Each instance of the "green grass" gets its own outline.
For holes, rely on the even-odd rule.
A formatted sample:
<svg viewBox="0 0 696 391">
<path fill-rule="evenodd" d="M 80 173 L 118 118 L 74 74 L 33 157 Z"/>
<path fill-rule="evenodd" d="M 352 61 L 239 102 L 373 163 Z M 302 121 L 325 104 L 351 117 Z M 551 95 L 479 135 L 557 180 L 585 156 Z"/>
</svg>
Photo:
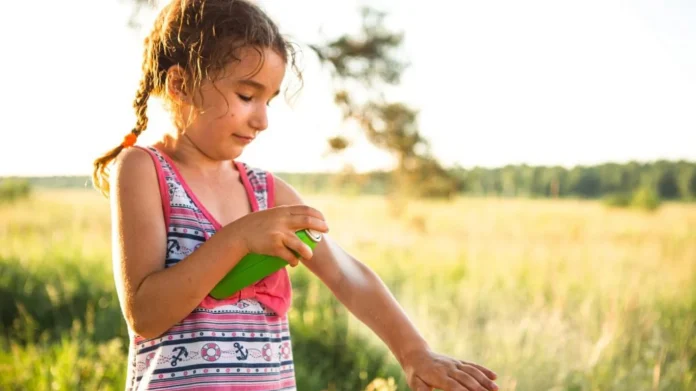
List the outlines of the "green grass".
<svg viewBox="0 0 696 391">
<path fill-rule="evenodd" d="M 354 255 L 377 271 L 436 350 L 481 363 L 498 372 L 502 390 L 690 390 L 696 388 L 696 205 L 667 203 L 649 214 L 637 209 L 611 209 L 596 201 L 561 200 L 458 199 L 451 203 L 431 201 L 391 206 L 384 198 L 313 195 L 305 197 L 328 217 L 333 236 Z M 127 335 L 115 293 L 111 271 L 108 203 L 93 191 L 38 191 L 27 199 L 0 206 L 0 389 L 124 389 Z M 291 271 L 295 295 L 290 316 L 299 390 L 364 390 L 373 379 L 394 377 L 397 390 L 407 390 L 396 362 L 371 332 L 353 318 L 315 277 L 300 267 Z"/>
</svg>

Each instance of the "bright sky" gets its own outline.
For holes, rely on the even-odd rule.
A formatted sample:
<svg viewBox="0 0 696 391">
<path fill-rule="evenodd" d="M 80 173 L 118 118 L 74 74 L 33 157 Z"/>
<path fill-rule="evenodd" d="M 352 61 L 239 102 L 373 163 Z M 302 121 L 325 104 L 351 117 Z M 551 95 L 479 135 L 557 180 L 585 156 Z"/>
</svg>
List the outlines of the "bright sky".
<svg viewBox="0 0 696 391">
<path fill-rule="evenodd" d="M 666 1 L 560 0 L 414 1 L 394 0 L 374 2 L 391 12 L 389 23 L 405 32 L 404 54 L 411 63 L 396 96 L 420 109 L 420 127 L 444 164 L 496 166 L 512 163 L 577 165 L 612 161 L 696 158 L 696 2 L 685 0 Z M 7 1 L 3 6 L 3 58 L 0 64 L 4 94 L 0 149 L 0 175 L 90 174 L 93 158 L 122 140 L 135 121 L 131 106 L 139 78 L 142 33 L 127 28 L 128 0 Z M 305 86 L 292 108 L 279 101 L 270 114 L 270 127 L 239 159 L 275 171 L 336 170 L 342 162 L 351 162 L 360 170 L 388 166 L 390 159 L 358 138 L 359 133 L 342 126 L 338 110 L 333 105 L 328 73 L 319 69 L 308 49 L 304 57 Z M 299 42 L 316 41 L 320 30 L 329 35 L 357 28 L 359 1 L 263 0 L 261 4 L 278 22 L 282 30 Z M 325 158 L 326 138 L 339 132 L 353 136 L 355 147 L 343 158 Z M 151 126 L 141 139 L 146 143 L 159 136 L 168 123 L 160 110 L 151 110 Z M 377 159 L 372 163 L 358 152 Z"/>
</svg>

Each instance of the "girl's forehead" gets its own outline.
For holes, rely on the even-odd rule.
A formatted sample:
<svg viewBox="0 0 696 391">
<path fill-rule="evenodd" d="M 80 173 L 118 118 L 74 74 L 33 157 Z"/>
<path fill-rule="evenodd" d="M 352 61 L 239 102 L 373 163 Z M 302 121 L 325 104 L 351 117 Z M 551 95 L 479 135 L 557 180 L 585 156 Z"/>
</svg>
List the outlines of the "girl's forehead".
<svg viewBox="0 0 696 391">
<path fill-rule="evenodd" d="M 232 60 L 225 66 L 224 71 L 223 79 L 242 80 L 265 80 L 269 82 L 276 79 L 282 81 L 285 71 L 286 64 L 283 58 L 273 50 L 268 49 L 246 49 L 238 55 L 238 60 Z"/>
</svg>

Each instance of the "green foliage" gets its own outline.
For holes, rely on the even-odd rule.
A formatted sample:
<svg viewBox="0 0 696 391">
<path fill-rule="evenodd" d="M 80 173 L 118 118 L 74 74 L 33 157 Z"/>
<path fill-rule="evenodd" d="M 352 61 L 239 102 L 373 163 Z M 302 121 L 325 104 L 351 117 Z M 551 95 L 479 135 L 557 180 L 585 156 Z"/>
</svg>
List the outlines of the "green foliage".
<svg viewBox="0 0 696 391">
<path fill-rule="evenodd" d="M 631 202 L 631 206 L 641 209 L 652 211 L 658 208 L 661 202 L 659 196 L 656 191 L 650 188 L 645 187 L 638 190 L 634 193 Z"/>
<path fill-rule="evenodd" d="M 689 164 L 684 162 L 680 162 L 677 166 L 678 173 L 678 178 L 679 192 L 680 198 L 684 200 L 696 200 L 696 164 Z"/>
<path fill-rule="evenodd" d="M 17 200 L 25 198 L 29 196 L 31 192 L 31 187 L 28 180 L 20 178 L 11 178 L 1 179 L 0 177 L 0 203 L 7 202 L 13 202 Z"/>
<path fill-rule="evenodd" d="M 121 390 L 125 390 L 125 367 L 127 361 L 121 339 L 116 338 L 100 343 L 94 342 L 89 332 L 84 331 L 82 324 L 76 321 L 73 327 L 56 340 L 43 338 L 28 344 L 22 344 L 12 340 L 2 340 L 0 355 L 0 390 L 12 390 Z"/>
<path fill-rule="evenodd" d="M 325 63 L 331 64 L 336 76 L 344 80 L 353 80 L 367 84 L 371 86 L 384 82 L 394 84 L 399 82 L 406 65 L 394 55 L 394 49 L 399 48 L 403 40 L 403 33 L 396 33 L 385 28 L 384 19 L 387 14 L 370 7 L 363 7 L 360 11 L 363 22 L 360 33 L 355 35 L 344 35 L 336 39 L 319 44 L 310 45 L 321 61 Z"/>
<path fill-rule="evenodd" d="M 0 259 L 0 328 L 5 336 L 20 344 L 30 342 L 39 337 L 54 340 L 59 338 L 77 322 L 81 324 L 90 324 L 94 327 L 90 336 L 94 342 L 103 342 L 120 337 L 126 344 L 127 332 L 119 307 L 114 288 L 109 284 L 113 281 L 109 278 L 110 268 L 105 270 L 100 262 L 87 261 L 81 264 L 72 260 L 55 257 L 44 261 L 37 261 L 25 266 L 16 260 Z"/>
<path fill-rule="evenodd" d="M 347 34 L 324 43 L 310 45 L 321 62 L 329 67 L 334 80 L 335 102 L 342 111 L 345 121 L 353 121 L 362 127 L 368 140 L 376 146 L 392 154 L 398 167 L 393 171 L 386 192 L 401 193 L 420 198 L 450 198 L 457 190 L 456 178 L 447 170 L 443 168 L 436 157 L 430 153 L 428 142 L 419 129 L 417 109 L 410 107 L 402 102 L 393 102 L 385 98 L 384 90 L 399 82 L 401 74 L 408 65 L 400 59 L 397 52 L 401 46 L 403 35 L 386 29 L 384 21 L 385 13 L 366 6 L 362 11 L 362 28 L 358 34 Z M 342 153 L 351 143 L 343 137 L 337 135 L 328 140 L 333 153 Z"/>
<path fill-rule="evenodd" d="M 627 207 L 631 205 L 631 201 L 632 199 L 630 194 L 622 193 L 613 193 L 604 197 L 603 201 L 605 205 L 612 207 Z"/>
<path fill-rule="evenodd" d="M 591 166 L 577 166 L 570 169 L 556 166 L 532 166 L 524 165 L 490 168 L 454 169 L 462 184 L 460 192 L 468 194 L 487 196 L 511 196 L 554 197 L 609 198 L 608 203 L 620 202 L 620 198 L 643 189 L 652 189 L 660 199 L 675 200 L 689 200 L 696 197 L 696 162 L 676 161 L 658 161 L 650 163 L 629 162 L 624 164 L 608 163 Z"/>
<path fill-rule="evenodd" d="M 650 211 L 658 209 L 662 202 L 656 191 L 648 187 L 642 187 L 631 193 L 614 193 L 607 196 L 603 199 L 605 205 L 612 207 L 626 208 L 629 207 Z"/>
</svg>

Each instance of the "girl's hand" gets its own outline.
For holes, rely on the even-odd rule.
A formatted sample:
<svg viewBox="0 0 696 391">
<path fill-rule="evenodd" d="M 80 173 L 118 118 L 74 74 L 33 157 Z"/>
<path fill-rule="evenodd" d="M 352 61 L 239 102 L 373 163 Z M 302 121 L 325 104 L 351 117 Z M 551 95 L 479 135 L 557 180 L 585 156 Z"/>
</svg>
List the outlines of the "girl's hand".
<svg viewBox="0 0 696 391">
<path fill-rule="evenodd" d="M 304 259 L 310 259 L 313 253 L 310 247 L 304 243 L 297 237 L 296 232 L 303 229 L 310 229 L 324 233 L 328 232 L 328 226 L 322 213 L 315 209 L 305 205 L 280 206 L 252 213 L 244 216 L 233 223 L 237 233 L 241 238 L 247 252 L 276 256 L 285 260 L 293 267 L 299 263 L 299 258 L 290 250 L 294 251 Z"/>
<path fill-rule="evenodd" d="M 430 391 L 434 388 L 449 391 L 483 391 L 488 390 L 493 391 L 498 390 L 498 386 L 492 381 L 497 377 L 495 373 L 477 364 L 454 359 L 426 350 L 418 350 L 407 355 L 403 362 L 403 368 L 407 377 L 408 384 L 413 391 Z"/>
</svg>

